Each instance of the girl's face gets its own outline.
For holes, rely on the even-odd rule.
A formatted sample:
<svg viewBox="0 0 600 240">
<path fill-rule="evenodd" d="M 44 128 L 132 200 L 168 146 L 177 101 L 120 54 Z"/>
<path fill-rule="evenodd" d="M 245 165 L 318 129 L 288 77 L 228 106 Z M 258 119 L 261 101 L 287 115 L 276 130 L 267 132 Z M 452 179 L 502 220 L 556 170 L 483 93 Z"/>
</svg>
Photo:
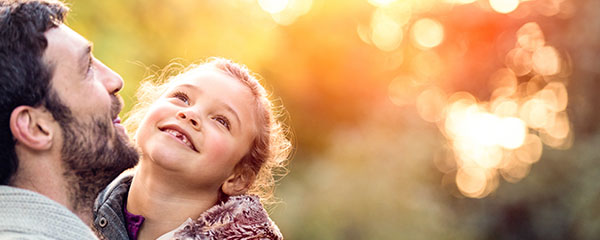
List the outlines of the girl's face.
<svg viewBox="0 0 600 240">
<path fill-rule="evenodd" d="M 150 164 L 172 173 L 179 178 L 174 180 L 194 189 L 218 192 L 219 187 L 234 173 L 234 168 L 239 161 L 249 150 L 257 131 L 256 123 L 257 117 L 254 110 L 255 100 L 248 87 L 236 79 L 214 68 L 202 67 L 187 72 L 179 76 L 172 82 L 170 87 L 151 107 L 139 126 L 136 137 L 142 152 L 142 164 Z"/>
</svg>

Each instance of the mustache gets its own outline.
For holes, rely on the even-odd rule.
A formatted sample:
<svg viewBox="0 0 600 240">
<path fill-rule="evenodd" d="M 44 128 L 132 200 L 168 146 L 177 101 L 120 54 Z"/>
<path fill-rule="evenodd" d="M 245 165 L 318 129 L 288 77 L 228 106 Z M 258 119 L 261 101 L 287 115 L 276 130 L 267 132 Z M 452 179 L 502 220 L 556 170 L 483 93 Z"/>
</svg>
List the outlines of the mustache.
<svg viewBox="0 0 600 240">
<path fill-rule="evenodd" d="M 116 119 L 121 111 L 123 106 L 123 98 L 119 95 L 112 95 L 111 98 L 112 102 L 111 103 L 111 113 L 112 119 Z"/>
</svg>

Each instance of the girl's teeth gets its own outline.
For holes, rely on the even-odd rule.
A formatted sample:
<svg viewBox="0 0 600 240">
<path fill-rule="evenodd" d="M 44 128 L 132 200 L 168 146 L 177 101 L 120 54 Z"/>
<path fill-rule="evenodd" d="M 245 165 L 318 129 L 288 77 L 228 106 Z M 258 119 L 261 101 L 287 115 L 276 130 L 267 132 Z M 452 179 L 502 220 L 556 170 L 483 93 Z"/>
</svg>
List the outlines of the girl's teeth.
<svg viewBox="0 0 600 240">
<path fill-rule="evenodd" d="M 186 136 L 177 131 L 169 129 L 168 128 L 167 132 L 172 135 L 179 139 L 186 145 L 191 148 L 193 148 L 190 143 Z"/>
</svg>

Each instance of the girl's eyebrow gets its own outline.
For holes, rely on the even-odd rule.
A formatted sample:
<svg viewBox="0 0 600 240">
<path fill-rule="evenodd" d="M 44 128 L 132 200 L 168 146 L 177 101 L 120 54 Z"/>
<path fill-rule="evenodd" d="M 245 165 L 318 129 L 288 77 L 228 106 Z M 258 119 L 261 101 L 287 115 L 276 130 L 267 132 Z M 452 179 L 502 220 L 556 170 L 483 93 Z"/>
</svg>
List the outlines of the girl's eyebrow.
<svg viewBox="0 0 600 240">
<path fill-rule="evenodd" d="M 238 128 L 240 125 L 240 120 L 238 114 L 236 112 L 230 105 L 223 102 L 219 101 L 221 105 L 223 105 L 224 106 L 226 111 L 230 112 L 235 118 L 236 120 L 236 124 Z"/>
<path fill-rule="evenodd" d="M 191 88 L 201 93 L 203 92 L 202 89 L 195 85 L 187 83 L 183 84 L 182 84 L 178 86 L 176 86 L 176 88 L 179 87 L 187 88 Z"/>
</svg>

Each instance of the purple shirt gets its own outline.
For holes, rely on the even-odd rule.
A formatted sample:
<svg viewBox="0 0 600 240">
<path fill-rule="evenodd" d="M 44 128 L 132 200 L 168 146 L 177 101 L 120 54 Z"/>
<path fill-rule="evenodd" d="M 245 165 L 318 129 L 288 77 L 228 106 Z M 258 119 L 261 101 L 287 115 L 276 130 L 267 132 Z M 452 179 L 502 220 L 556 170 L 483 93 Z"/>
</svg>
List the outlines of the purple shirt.
<svg viewBox="0 0 600 240">
<path fill-rule="evenodd" d="M 125 201 L 123 210 L 125 215 L 125 222 L 128 233 L 129 238 L 135 240 L 137 240 L 138 234 L 141 227 L 145 219 L 143 216 L 133 214 L 127 211 L 126 205 L 126 201 Z"/>
</svg>

